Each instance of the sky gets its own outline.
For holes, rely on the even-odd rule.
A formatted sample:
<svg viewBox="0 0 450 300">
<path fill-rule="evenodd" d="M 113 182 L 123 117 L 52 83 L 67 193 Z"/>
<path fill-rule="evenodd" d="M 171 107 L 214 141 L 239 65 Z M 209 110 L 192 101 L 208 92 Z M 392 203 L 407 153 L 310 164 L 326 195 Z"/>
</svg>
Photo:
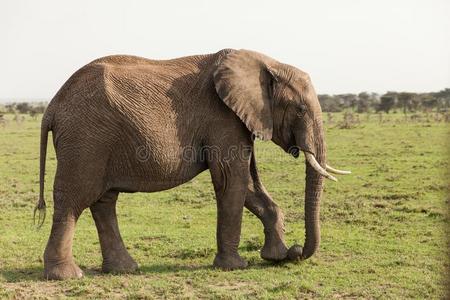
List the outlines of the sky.
<svg viewBox="0 0 450 300">
<path fill-rule="evenodd" d="M 282 62 L 293 65 L 309 73 L 318 94 L 357 93 L 363 91 L 383 93 L 389 90 L 418 92 L 437 91 L 450 86 L 450 1 L 446 0 L 396 0 L 363 1 L 359 0 L 273 1 L 259 0 L 193 1 L 79 0 L 75 1 L 45 0 L 38 1 L 8 0 L 0 2 L 0 99 L 51 99 L 64 82 L 79 68 L 98 57 L 114 54 L 130 54 L 155 59 L 164 59 L 196 54 L 214 53 L 224 48 L 249 49 L 264 53 Z"/>
</svg>

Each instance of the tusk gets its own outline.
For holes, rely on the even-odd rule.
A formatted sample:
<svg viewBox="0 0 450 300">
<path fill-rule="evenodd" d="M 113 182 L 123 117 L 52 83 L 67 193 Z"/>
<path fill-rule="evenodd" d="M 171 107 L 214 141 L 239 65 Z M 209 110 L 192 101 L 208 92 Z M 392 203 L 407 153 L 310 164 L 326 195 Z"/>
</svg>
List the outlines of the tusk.
<svg viewBox="0 0 450 300">
<path fill-rule="evenodd" d="M 332 167 L 326 164 L 326 171 L 330 172 L 331 173 L 343 175 L 346 175 L 351 174 L 351 171 L 347 171 L 335 169 Z"/>
<path fill-rule="evenodd" d="M 309 163 L 318 173 L 327 178 L 334 181 L 338 181 L 334 176 L 330 175 L 327 171 L 323 169 L 312 154 L 308 152 L 304 152 L 305 156 L 306 159 Z"/>
</svg>

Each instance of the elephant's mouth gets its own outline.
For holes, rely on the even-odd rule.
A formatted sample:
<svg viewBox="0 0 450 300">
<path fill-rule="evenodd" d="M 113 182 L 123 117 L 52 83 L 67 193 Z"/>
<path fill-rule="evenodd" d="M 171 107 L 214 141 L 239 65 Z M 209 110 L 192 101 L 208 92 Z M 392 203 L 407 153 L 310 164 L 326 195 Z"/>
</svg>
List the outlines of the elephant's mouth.
<svg viewBox="0 0 450 300">
<path fill-rule="evenodd" d="M 324 169 L 317 161 L 313 152 L 308 149 L 302 147 L 302 148 L 296 145 L 295 134 L 291 133 L 290 141 L 289 144 L 291 145 L 285 151 L 297 159 L 300 155 L 300 152 L 304 152 L 305 158 L 306 160 L 316 172 L 328 179 L 335 181 L 338 179 L 329 173 L 335 174 L 342 175 L 350 174 L 350 171 L 345 171 L 336 169 L 326 164 Z"/>
<path fill-rule="evenodd" d="M 307 162 L 311 165 L 313 169 L 321 175 L 328 179 L 335 181 L 337 181 L 337 178 L 330 174 L 328 173 L 332 173 L 342 175 L 346 175 L 352 173 L 349 171 L 345 171 L 336 169 L 332 167 L 327 164 L 325 165 L 325 169 L 318 163 L 314 155 L 310 152 L 309 151 L 300 149 L 298 146 L 292 146 L 286 151 L 290 154 L 295 158 L 299 158 L 300 152 L 304 152 L 305 158 Z"/>
<path fill-rule="evenodd" d="M 287 150 L 286 149 L 284 150 L 295 158 L 298 158 L 300 154 L 301 150 L 299 146 L 296 145 L 296 142 L 294 133 L 291 130 L 290 135 Z"/>
<path fill-rule="evenodd" d="M 295 158 L 298 158 L 300 154 L 300 150 L 301 151 L 299 147 L 295 146 L 292 146 L 286 151 Z"/>
</svg>

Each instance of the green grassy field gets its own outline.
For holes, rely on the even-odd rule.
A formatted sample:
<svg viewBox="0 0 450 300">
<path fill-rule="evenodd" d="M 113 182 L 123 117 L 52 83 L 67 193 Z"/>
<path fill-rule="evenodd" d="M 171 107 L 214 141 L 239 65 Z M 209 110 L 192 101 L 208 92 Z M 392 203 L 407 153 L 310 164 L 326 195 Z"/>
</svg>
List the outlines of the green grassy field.
<svg viewBox="0 0 450 300">
<path fill-rule="evenodd" d="M 351 176 L 340 176 L 338 183 L 327 181 L 322 206 L 322 244 L 319 252 L 308 261 L 275 265 L 263 261 L 258 254 L 263 241 L 262 224 L 247 210 L 244 215 L 240 254 L 249 261 L 249 269 L 229 272 L 214 269 L 216 209 L 212 185 L 207 171 L 188 183 L 172 190 L 149 194 L 120 194 L 118 212 L 122 235 L 130 253 L 141 267 L 137 273 L 125 275 L 105 275 L 100 273 L 101 257 L 99 243 L 94 223 L 89 211 L 85 211 L 78 222 L 74 245 L 74 257 L 85 273 L 84 279 L 62 282 L 45 281 L 42 277 L 43 269 L 42 254 L 50 231 L 52 210 L 52 186 L 56 162 L 51 142 L 47 158 L 46 199 L 49 207 L 47 220 L 39 231 L 32 226 L 32 211 L 38 196 L 39 121 L 29 118 L 19 124 L 13 121 L 0 128 L 0 297 L 53 297 L 76 296 L 86 298 L 366 298 L 410 298 L 433 299 L 445 297 L 445 273 L 450 267 L 447 259 L 449 214 L 448 182 L 450 126 L 446 123 L 428 122 L 404 122 L 402 115 L 391 115 L 387 122 L 380 124 L 377 115 L 368 121 L 361 115 L 361 124 L 351 129 L 339 129 L 337 123 L 325 125 L 329 160 L 335 167 L 354 171 Z M 303 243 L 304 235 L 303 213 L 304 167 L 303 157 L 295 161 L 270 142 L 258 142 L 256 149 L 259 168 L 264 184 L 286 215 L 286 237 L 288 244 Z M 341 119 L 343 115 L 334 115 L 335 123 Z"/>
</svg>

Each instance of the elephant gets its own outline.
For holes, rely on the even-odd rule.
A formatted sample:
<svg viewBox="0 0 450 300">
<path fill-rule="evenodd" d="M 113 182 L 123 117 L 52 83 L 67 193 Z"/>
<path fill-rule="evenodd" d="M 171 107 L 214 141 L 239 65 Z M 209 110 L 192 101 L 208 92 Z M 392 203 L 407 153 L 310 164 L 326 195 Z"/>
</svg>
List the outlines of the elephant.
<svg viewBox="0 0 450 300">
<path fill-rule="evenodd" d="M 90 209 L 97 228 L 103 260 L 102 272 L 133 272 L 138 266 L 126 249 L 119 230 L 116 212 L 116 204 L 119 193 L 152 192 L 170 189 L 187 182 L 205 170 L 210 171 L 217 204 L 217 251 L 212 265 L 220 269 L 231 270 L 247 267 L 247 263 L 238 253 L 243 211 L 244 207 L 258 217 L 263 225 L 265 238 L 260 255 L 265 260 L 274 261 L 307 259 L 315 253 L 320 244 L 319 207 L 324 178 L 336 180 L 330 173 L 349 174 L 326 165 L 326 151 L 321 108 L 309 75 L 293 66 L 285 64 L 258 52 L 247 50 L 225 49 L 213 54 L 189 56 L 167 60 L 153 60 L 129 55 L 115 55 L 96 59 L 75 72 L 64 84 L 49 103 L 41 122 L 40 163 L 40 190 L 35 212 L 39 213 L 38 227 L 45 220 L 44 182 L 48 132 L 52 131 L 57 163 L 53 190 L 54 208 L 51 231 L 44 253 L 44 278 L 59 280 L 84 276 L 72 256 L 72 244 L 76 222 L 84 209 Z M 297 245 L 288 248 L 285 243 L 283 213 L 271 197 L 260 180 L 255 158 L 254 145 L 256 138 L 272 141 L 296 159 L 303 151 L 306 165 L 305 208 L 305 247 Z"/>
</svg>

